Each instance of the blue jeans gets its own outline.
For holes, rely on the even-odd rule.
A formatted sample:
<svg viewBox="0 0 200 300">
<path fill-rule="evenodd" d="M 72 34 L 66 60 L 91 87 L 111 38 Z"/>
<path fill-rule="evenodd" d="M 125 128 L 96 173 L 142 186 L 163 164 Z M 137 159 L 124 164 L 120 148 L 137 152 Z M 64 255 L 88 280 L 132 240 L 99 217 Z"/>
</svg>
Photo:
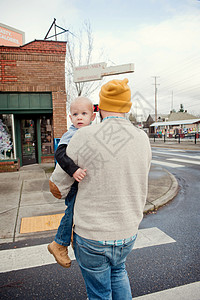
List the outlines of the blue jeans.
<svg viewBox="0 0 200 300">
<path fill-rule="evenodd" d="M 131 252 L 135 242 L 136 238 L 126 244 L 119 246 L 102 245 L 97 241 L 89 240 L 81 237 L 74 233 L 74 250 L 76 258 L 81 270 L 84 279 L 89 300 L 132 300 L 131 290 L 129 281 L 125 266 L 126 256 Z"/>
<path fill-rule="evenodd" d="M 60 224 L 58 228 L 57 233 L 54 240 L 59 244 L 65 246 L 69 246 L 71 241 L 72 228 L 73 224 L 73 215 L 74 205 L 78 188 L 78 187 L 77 183 L 74 183 L 71 188 L 66 198 L 65 199 L 65 204 L 67 207 L 65 211 L 65 214 L 61 220 Z"/>
</svg>

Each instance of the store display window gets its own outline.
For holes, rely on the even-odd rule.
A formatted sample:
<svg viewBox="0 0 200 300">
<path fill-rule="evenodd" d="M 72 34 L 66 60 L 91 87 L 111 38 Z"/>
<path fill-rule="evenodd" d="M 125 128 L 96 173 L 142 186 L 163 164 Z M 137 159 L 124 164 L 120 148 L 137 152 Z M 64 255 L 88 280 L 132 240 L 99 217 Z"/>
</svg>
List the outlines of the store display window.
<svg viewBox="0 0 200 300">
<path fill-rule="evenodd" d="M 40 119 L 41 133 L 41 147 L 42 155 L 47 155 L 52 154 L 54 153 L 53 142 L 53 133 L 52 122 L 52 118 L 44 116 Z"/>
<path fill-rule="evenodd" d="M 13 115 L 11 114 L 0 114 L 0 160 L 5 160 L 14 159 L 14 154 L 13 135 Z"/>
</svg>

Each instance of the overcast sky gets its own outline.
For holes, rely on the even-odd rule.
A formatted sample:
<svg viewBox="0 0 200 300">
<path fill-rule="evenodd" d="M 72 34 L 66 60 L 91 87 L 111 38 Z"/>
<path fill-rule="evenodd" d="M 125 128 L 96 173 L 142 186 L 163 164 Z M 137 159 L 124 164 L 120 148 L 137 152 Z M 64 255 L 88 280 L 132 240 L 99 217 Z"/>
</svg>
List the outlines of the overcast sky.
<svg viewBox="0 0 200 300">
<path fill-rule="evenodd" d="M 132 107 L 137 111 L 140 105 L 147 108 L 153 112 L 154 102 L 155 76 L 157 76 L 158 112 L 167 114 L 173 108 L 178 111 L 180 104 L 189 112 L 200 116 L 200 1 L 196 0 L 86 0 L 37 0 L 31 1 L 17 0 L 0 0 L 0 22 L 25 32 L 25 43 L 38 39 L 43 39 L 55 17 L 58 25 L 75 32 L 82 26 L 84 20 L 89 20 L 93 31 L 95 52 L 103 49 L 108 65 L 117 64 L 135 63 L 135 72 L 128 76 L 133 96 L 136 92 L 134 100 L 136 104 Z M 115 77 L 121 79 L 126 75 L 119 75 Z M 95 54 L 93 63 L 98 62 Z M 139 103 L 143 97 L 143 102 Z M 107 76 L 106 80 L 111 79 Z"/>
</svg>

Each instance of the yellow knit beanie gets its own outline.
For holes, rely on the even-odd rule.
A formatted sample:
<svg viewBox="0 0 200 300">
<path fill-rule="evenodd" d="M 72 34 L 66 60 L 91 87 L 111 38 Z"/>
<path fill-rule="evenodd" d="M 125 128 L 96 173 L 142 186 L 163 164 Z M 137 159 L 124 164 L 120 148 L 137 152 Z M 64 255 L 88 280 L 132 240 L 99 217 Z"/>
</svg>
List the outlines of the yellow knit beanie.
<svg viewBox="0 0 200 300">
<path fill-rule="evenodd" d="M 106 111 L 114 112 L 125 113 L 129 112 L 130 109 L 132 104 L 131 101 L 131 92 L 129 86 L 127 85 L 128 81 L 127 77 L 123 80 L 114 80 L 110 81 L 104 85 L 103 85 L 99 94 L 100 100 L 99 104 L 99 108 Z"/>
</svg>

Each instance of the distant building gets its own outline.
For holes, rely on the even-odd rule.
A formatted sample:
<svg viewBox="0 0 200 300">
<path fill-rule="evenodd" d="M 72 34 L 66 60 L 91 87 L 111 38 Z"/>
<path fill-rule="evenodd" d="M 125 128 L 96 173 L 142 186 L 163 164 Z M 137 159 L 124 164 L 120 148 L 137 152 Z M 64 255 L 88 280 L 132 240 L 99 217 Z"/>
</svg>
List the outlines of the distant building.
<svg viewBox="0 0 200 300">
<path fill-rule="evenodd" d="M 154 129 L 155 128 L 151 127 L 151 123 L 152 125 L 155 121 L 155 114 L 149 114 L 149 115 L 146 121 L 144 122 L 143 123 L 143 129 L 144 127 L 149 134 L 153 134 L 154 133 Z M 159 113 L 157 117 L 158 121 L 159 122 L 163 122 L 167 120 L 168 119 L 168 115 L 162 114 L 162 115 L 160 114 L 159 116 Z"/>
<path fill-rule="evenodd" d="M 197 117 L 191 114 L 187 113 L 187 111 L 181 112 L 172 112 L 172 110 L 168 116 L 168 119 L 165 121 L 172 121 L 185 120 L 196 119 Z"/>
<path fill-rule="evenodd" d="M 161 136 L 165 134 L 169 137 L 173 137 L 174 135 L 179 134 L 185 135 L 195 133 L 199 133 L 200 129 L 200 119 L 195 116 L 190 114 L 187 111 L 183 112 L 171 112 L 168 116 L 165 121 L 155 122 L 153 122 L 150 126 L 150 133 L 156 133 Z"/>
</svg>

